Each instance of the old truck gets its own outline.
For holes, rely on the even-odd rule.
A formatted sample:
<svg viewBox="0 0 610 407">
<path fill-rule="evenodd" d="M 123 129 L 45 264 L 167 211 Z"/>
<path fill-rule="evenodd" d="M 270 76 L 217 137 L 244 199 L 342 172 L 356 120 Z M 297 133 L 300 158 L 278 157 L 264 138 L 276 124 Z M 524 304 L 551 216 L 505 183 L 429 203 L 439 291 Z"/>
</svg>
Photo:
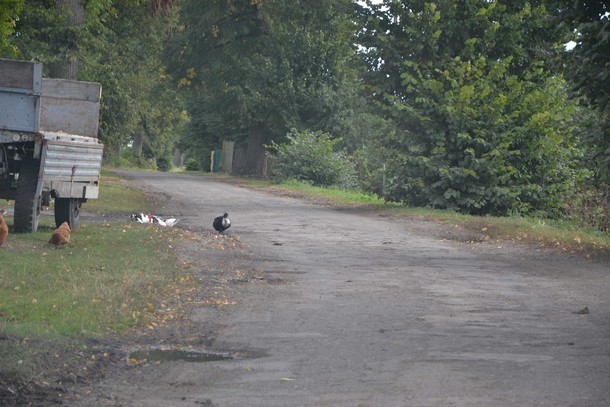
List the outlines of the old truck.
<svg viewBox="0 0 610 407">
<path fill-rule="evenodd" d="M 0 59 L 0 199 L 14 200 L 14 231 L 19 232 L 33 232 L 37 230 L 40 216 L 43 206 L 50 206 L 54 199 L 54 215 L 56 226 L 67 221 L 73 229 L 77 226 L 81 205 L 89 199 L 98 199 L 100 172 L 103 156 L 103 144 L 97 139 L 101 89 L 99 83 L 43 78 L 42 64 L 35 62 Z"/>
</svg>

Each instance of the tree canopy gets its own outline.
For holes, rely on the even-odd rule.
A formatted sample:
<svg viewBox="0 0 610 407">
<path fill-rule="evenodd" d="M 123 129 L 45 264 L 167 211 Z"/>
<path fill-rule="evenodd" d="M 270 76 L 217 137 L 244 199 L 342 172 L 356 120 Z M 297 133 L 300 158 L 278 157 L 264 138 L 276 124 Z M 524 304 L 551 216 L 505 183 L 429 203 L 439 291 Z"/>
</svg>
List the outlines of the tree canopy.
<svg viewBox="0 0 610 407">
<path fill-rule="evenodd" d="M 140 138 L 150 148 L 144 149 L 147 156 L 153 158 L 171 155 L 174 145 L 180 136 L 181 129 L 187 121 L 176 91 L 165 71 L 162 55 L 171 28 L 175 21 L 175 13 L 171 12 L 171 1 L 161 1 L 139 0 L 135 1 L 93 0 L 82 3 L 71 1 L 51 2 L 34 0 L 27 3 L 20 15 L 16 26 L 17 34 L 13 42 L 20 52 L 19 57 L 45 63 L 45 74 L 50 76 L 69 77 L 73 74 L 76 79 L 95 81 L 102 83 L 103 91 L 100 124 L 100 137 L 107 147 L 107 154 Z M 83 13 L 77 21 L 72 18 L 75 13 Z M 66 62 L 70 65 L 78 64 L 77 68 L 64 66 Z"/>
<path fill-rule="evenodd" d="M 222 0 L 209 2 L 204 11 L 200 11 L 200 3 L 193 0 L 182 3 L 182 29 L 175 35 L 172 56 L 174 73 L 178 75 L 178 85 L 190 89 L 191 132 L 204 139 L 211 145 L 218 144 L 222 138 L 241 142 L 247 141 L 249 152 L 260 151 L 248 163 L 247 172 L 260 172 L 262 144 L 282 138 L 291 127 L 319 128 L 330 110 L 328 96 L 334 92 L 341 75 L 341 69 L 350 53 L 351 26 L 348 19 L 352 5 L 349 0 L 285 1 L 277 0 L 255 1 L 246 0 L 229 2 Z"/>
<path fill-rule="evenodd" d="M 54 0 L 8 0 L 0 3 L 0 56 L 44 61 L 46 74 L 70 74 L 57 68 L 70 64 L 77 78 L 102 82 L 103 94 L 100 134 L 109 152 L 130 146 L 142 164 L 155 159 L 166 161 L 176 146 L 201 162 L 224 140 L 236 141 L 236 172 L 261 175 L 267 146 L 279 146 L 297 152 L 303 135 L 324 134 L 326 144 L 357 165 L 361 186 L 390 200 L 481 214 L 533 213 L 560 217 L 572 192 L 587 187 L 602 187 L 610 181 L 609 42 L 608 5 L 606 1 L 585 2 L 540 0 L 372 0 L 355 2 L 350 0 L 209 0 L 204 6 L 197 0 Z M 565 45 L 570 39 L 576 45 L 568 50 Z"/>
<path fill-rule="evenodd" d="M 455 209 L 472 213 L 527 213 L 533 210 L 552 212 L 560 206 L 561 193 L 577 175 L 575 157 L 570 129 L 573 106 L 566 101 L 566 84 L 547 62 L 548 55 L 557 52 L 558 39 L 545 6 L 525 1 L 436 1 L 388 2 L 370 4 L 365 13 L 365 27 L 361 35 L 364 52 L 371 68 L 368 77 L 372 98 L 377 99 L 384 114 L 391 116 L 398 125 L 398 131 L 377 141 L 384 148 L 391 178 L 389 198 L 413 204 Z"/>
<path fill-rule="evenodd" d="M 596 1 L 567 1 L 551 2 L 548 7 L 553 7 L 558 24 L 564 31 L 566 41 L 570 40 L 574 46 L 560 61 L 564 68 L 565 75 L 571 84 L 572 96 L 580 99 L 588 108 L 589 125 L 583 126 L 582 131 L 589 155 L 588 157 L 597 178 L 610 184 L 610 2 L 602 0 Z"/>
</svg>

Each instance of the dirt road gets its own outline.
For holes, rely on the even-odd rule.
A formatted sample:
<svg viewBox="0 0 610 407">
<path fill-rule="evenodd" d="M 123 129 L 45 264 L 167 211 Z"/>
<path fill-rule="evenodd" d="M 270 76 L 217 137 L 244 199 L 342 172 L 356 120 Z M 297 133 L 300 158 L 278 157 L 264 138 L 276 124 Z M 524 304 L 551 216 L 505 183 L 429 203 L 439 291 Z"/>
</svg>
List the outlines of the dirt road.
<svg viewBox="0 0 610 407">
<path fill-rule="evenodd" d="M 112 373 L 74 405 L 149 406 L 610 406 L 610 275 L 607 265 L 496 242 L 469 244 L 446 238 L 459 236 L 461 232 L 423 220 L 402 219 L 351 209 L 339 209 L 240 187 L 206 177 L 152 173 L 128 173 L 134 185 L 167 195 L 158 211 L 182 216 L 182 225 L 202 236 L 201 240 L 181 249 L 181 257 L 201 264 L 200 278 L 211 290 L 227 289 L 227 301 L 193 307 L 190 320 L 208 339 L 200 341 L 206 350 L 231 355 L 234 359 L 201 363 L 182 361 L 142 364 Z M 226 211 L 234 224 L 225 236 L 217 237 L 211 230 L 212 218 Z M 215 239 L 226 243 L 222 250 L 208 250 L 205 243 Z M 587 306 L 589 314 L 574 313 Z"/>
</svg>

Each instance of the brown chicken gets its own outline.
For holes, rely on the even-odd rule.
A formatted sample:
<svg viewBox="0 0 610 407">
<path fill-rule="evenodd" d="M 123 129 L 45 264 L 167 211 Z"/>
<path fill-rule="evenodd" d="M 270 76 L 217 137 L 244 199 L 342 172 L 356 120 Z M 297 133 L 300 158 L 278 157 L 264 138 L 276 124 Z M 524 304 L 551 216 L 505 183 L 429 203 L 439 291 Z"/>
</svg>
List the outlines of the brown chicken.
<svg viewBox="0 0 610 407">
<path fill-rule="evenodd" d="M 4 242 L 8 234 L 8 227 L 4 219 L 5 210 L 1 208 L 0 213 L 0 245 L 1 247 Z"/>
<path fill-rule="evenodd" d="M 55 230 L 48 243 L 56 245 L 67 245 L 70 241 L 70 235 L 71 229 L 68 223 L 64 222 Z"/>
</svg>

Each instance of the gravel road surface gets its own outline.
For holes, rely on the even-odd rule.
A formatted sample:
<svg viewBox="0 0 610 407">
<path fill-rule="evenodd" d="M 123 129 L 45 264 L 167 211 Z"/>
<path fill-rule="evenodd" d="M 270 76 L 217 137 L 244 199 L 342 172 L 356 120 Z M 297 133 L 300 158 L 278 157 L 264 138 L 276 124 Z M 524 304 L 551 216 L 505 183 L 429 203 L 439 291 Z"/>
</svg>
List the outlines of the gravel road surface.
<svg viewBox="0 0 610 407">
<path fill-rule="evenodd" d="M 219 287 L 224 274 L 242 270 L 245 277 L 230 284 L 231 301 L 222 306 L 201 305 L 192 309 L 191 322 L 213 336 L 206 350 L 235 356 L 229 360 L 206 362 L 177 361 L 144 364 L 110 374 L 78 402 L 82 405 L 147 406 L 610 406 L 610 275 L 608 265 L 503 242 L 465 243 L 456 229 L 420 219 L 403 219 L 355 208 L 339 208 L 239 186 L 219 178 L 175 174 L 126 172 L 131 184 L 164 196 L 157 211 L 183 218 L 181 226 L 207 238 L 181 249 L 181 256 L 202 263 L 201 276 L 214 266 Z M 211 230 L 212 218 L 228 211 L 233 226 L 221 237 Z M 206 250 L 205 240 L 224 239 L 228 244 L 224 250 Z M 587 307 L 589 314 L 576 313 Z"/>
</svg>

